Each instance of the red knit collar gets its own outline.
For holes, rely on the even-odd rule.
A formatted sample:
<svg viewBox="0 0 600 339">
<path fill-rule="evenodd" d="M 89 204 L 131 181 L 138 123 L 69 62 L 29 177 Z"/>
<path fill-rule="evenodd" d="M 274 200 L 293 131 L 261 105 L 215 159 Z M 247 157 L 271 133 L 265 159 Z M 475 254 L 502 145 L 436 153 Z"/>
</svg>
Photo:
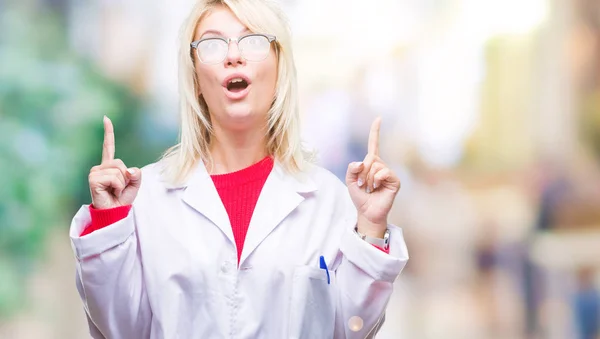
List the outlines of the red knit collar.
<svg viewBox="0 0 600 339">
<path fill-rule="evenodd" d="M 236 186 L 250 182 L 261 180 L 264 182 L 270 173 L 274 165 L 274 161 L 271 156 L 267 156 L 258 162 L 248 167 L 234 172 L 215 175 L 210 175 L 217 189 L 227 187 Z"/>
</svg>

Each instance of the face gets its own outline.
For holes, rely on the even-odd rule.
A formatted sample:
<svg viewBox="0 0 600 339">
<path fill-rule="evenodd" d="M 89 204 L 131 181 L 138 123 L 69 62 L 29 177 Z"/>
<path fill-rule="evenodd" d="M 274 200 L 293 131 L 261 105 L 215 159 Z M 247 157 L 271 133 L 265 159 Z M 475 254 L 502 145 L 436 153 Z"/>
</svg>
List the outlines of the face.
<svg viewBox="0 0 600 339">
<path fill-rule="evenodd" d="M 211 119 L 216 128 L 220 128 L 232 130 L 241 130 L 262 127 L 267 120 L 267 115 L 273 101 L 277 76 L 277 58 L 275 54 L 273 43 L 271 43 L 268 54 L 263 60 L 257 61 L 246 60 L 241 54 L 236 41 L 231 41 L 225 58 L 222 62 L 206 64 L 200 61 L 197 53 L 193 53 L 195 60 L 195 69 L 199 85 L 198 91 L 204 98 L 209 108 Z M 270 33 L 268 32 L 250 32 L 227 7 L 219 7 L 214 9 L 202 19 L 196 30 L 194 41 L 210 37 L 237 38 L 252 33 Z M 216 45 L 210 45 L 203 50 L 213 51 Z"/>
</svg>

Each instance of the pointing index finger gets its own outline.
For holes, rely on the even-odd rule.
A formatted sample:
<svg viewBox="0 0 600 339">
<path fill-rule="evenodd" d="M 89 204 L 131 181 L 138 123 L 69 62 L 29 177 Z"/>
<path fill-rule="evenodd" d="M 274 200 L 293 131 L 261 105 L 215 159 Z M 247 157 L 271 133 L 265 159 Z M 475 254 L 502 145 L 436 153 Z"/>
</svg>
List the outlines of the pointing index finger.
<svg viewBox="0 0 600 339">
<path fill-rule="evenodd" d="M 381 118 L 379 117 L 378 116 L 372 124 L 369 136 L 368 147 L 368 153 L 374 155 L 379 155 L 379 135 L 381 123 Z"/>
<path fill-rule="evenodd" d="M 115 152 L 115 148 L 114 129 L 111 120 L 107 117 L 105 115 L 103 120 L 104 126 L 104 138 L 102 156 L 102 162 L 104 163 L 110 161 L 114 159 Z"/>
</svg>

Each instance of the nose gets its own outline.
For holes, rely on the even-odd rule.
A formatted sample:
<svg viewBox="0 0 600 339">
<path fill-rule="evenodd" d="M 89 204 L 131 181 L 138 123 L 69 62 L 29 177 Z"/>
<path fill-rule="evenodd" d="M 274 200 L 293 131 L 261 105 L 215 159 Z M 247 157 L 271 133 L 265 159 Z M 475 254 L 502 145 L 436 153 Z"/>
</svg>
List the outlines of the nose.
<svg viewBox="0 0 600 339">
<path fill-rule="evenodd" d="M 245 61 L 241 55 L 239 48 L 239 46 L 237 40 L 231 39 L 229 42 L 227 55 L 225 61 L 225 67 L 229 66 L 230 67 L 236 65 L 241 65 L 245 64 Z"/>
</svg>

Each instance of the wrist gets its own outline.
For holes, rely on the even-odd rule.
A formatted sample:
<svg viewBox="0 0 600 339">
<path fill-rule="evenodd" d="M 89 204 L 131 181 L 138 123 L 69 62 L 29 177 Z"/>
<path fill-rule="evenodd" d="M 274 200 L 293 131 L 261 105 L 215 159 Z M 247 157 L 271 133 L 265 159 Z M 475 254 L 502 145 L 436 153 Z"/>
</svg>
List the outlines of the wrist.
<svg viewBox="0 0 600 339">
<path fill-rule="evenodd" d="M 356 228 L 359 233 L 368 237 L 375 238 L 383 239 L 385 235 L 387 228 L 387 221 L 377 222 L 373 222 L 364 217 L 365 216 L 358 215 L 357 222 L 357 228 Z"/>
<path fill-rule="evenodd" d="M 387 253 L 389 253 L 389 248 L 390 234 L 389 230 L 385 230 L 383 238 L 374 237 L 370 237 L 366 235 L 360 233 L 357 228 L 355 228 L 355 232 L 359 238 L 360 237 L 363 240 L 378 248 Z"/>
</svg>

